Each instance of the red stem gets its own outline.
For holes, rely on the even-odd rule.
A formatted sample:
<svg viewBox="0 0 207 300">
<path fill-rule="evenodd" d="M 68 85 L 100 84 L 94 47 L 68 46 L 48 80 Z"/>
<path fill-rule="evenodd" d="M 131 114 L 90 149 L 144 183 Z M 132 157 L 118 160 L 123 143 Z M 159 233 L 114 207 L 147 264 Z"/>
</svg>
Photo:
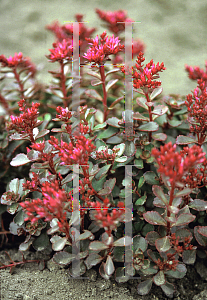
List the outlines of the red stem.
<svg viewBox="0 0 207 300">
<path fill-rule="evenodd" d="M 172 201 L 173 203 L 174 196 L 175 182 L 172 182 L 171 186 L 170 197 L 169 206 L 172 206 Z M 171 234 L 170 233 L 171 226 L 169 221 L 167 221 L 167 235 Z M 169 210 L 167 210 L 167 215 L 169 218 L 171 214 Z"/>
<path fill-rule="evenodd" d="M 20 79 L 20 77 L 16 70 L 16 68 L 14 68 L 13 71 L 15 78 L 19 86 L 21 97 L 23 99 L 25 99 L 24 94 L 24 87 Z"/>
<path fill-rule="evenodd" d="M 66 78 L 64 72 L 64 65 L 63 61 L 60 62 L 61 66 L 61 78 L 60 76 L 61 80 L 60 78 L 61 82 L 61 87 L 63 95 L 64 98 L 63 99 L 65 109 L 67 106 L 67 100 L 66 102 L 67 98 L 66 83 Z"/>
<path fill-rule="evenodd" d="M 104 65 L 100 65 L 99 67 L 102 83 L 103 93 L 104 99 L 103 97 L 104 113 L 104 122 L 106 121 L 107 115 L 108 114 L 107 111 L 107 95 L 105 83 Z"/>
<path fill-rule="evenodd" d="M 150 122 L 152 121 L 152 115 L 151 106 L 148 106 L 148 110 L 149 114 Z M 152 132 L 147 133 L 149 134 L 149 142 L 151 142 L 152 138 Z M 147 102 L 150 102 L 149 96 L 147 92 L 145 95 L 145 96 L 147 100 Z"/>
</svg>

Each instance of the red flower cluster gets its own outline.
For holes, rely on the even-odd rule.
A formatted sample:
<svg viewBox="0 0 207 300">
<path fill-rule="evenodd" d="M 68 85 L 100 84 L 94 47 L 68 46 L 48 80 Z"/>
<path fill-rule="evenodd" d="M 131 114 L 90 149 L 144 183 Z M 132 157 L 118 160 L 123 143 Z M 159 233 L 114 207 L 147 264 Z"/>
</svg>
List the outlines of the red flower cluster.
<svg viewBox="0 0 207 300">
<path fill-rule="evenodd" d="M 59 25 L 58 21 L 56 21 L 51 25 L 47 25 L 46 28 L 47 29 L 51 31 L 55 34 L 58 41 L 60 42 L 64 39 L 71 39 L 72 41 L 73 31 L 73 24 L 66 24 L 62 26 Z M 79 33 L 80 41 L 84 42 L 86 37 L 90 37 L 96 29 L 95 28 L 89 29 L 83 24 L 85 23 L 80 23 L 79 26 Z M 82 14 L 76 14 L 75 16 L 77 21 L 80 22 L 82 22 L 83 16 Z"/>
<path fill-rule="evenodd" d="M 205 158 L 204 159 L 205 154 L 199 146 L 195 145 L 190 148 L 186 147 L 179 153 L 175 152 L 176 148 L 176 144 L 172 145 L 171 141 L 166 145 L 160 147 L 160 152 L 157 148 L 153 148 L 151 153 L 155 158 L 159 166 L 158 172 L 168 177 L 171 184 L 177 182 L 181 182 L 183 175 L 189 172 L 192 168 L 197 167 L 198 164 L 204 162 Z"/>
<path fill-rule="evenodd" d="M 61 141 L 60 146 L 58 139 L 52 136 L 49 138 L 52 139 L 48 142 L 52 145 L 53 145 L 56 150 L 59 150 L 59 157 L 61 158 L 62 162 L 61 164 L 72 165 L 74 164 L 87 165 L 90 154 L 96 149 L 96 147 L 92 142 L 91 140 L 85 138 L 85 136 L 79 135 L 80 136 L 75 136 L 76 140 L 76 144 L 74 145 L 71 141 L 68 145 L 66 142 Z"/>
<path fill-rule="evenodd" d="M 2 65 L 2 67 L 6 67 L 14 69 L 18 67 L 25 70 L 27 73 L 31 73 L 31 75 L 33 78 L 36 73 L 36 68 L 34 64 L 29 60 L 31 59 L 27 57 L 23 57 L 23 55 L 20 51 L 19 53 L 14 53 L 16 54 L 12 57 L 11 55 L 9 58 L 7 58 L 3 55 L 0 55 L 0 61 Z"/>
<path fill-rule="evenodd" d="M 193 80 L 195 80 L 202 79 L 205 83 L 206 87 L 207 85 L 207 61 L 205 61 L 205 71 L 199 67 L 197 66 L 193 67 L 191 66 L 185 65 L 185 68 L 188 73 L 189 78 Z"/>
<path fill-rule="evenodd" d="M 60 106 L 59 105 L 56 109 L 56 110 L 58 114 L 57 113 L 56 118 L 66 123 L 70 122 L 70 118 L 72 117 L 72 112 L 68 110 L 68 107 L 64 108 L 63 108 Z"/>
<path fill-rule="evenodd" d="M 129 18 L 127 18 L 127 14 L 126 11 L 120 10 L 112 12 L 111 11 L 105 12 L 99 9 L 96 9 L 96 13 L 98 14 L 100 18 L 108 23 L 107 28 L 116 34 L 116 35 L 125 30 L 125 24 L 121 23 L 116 23 L 119 22 L 133 22 L 133 20 Z"/>
<path fill-rule="evenodd" d="M 59 188 L 58 181 L 52 182 L 47 182 L 47 181 L 42 184 L 42 191 L 43 199 L 33 199 L 32 202 L 26 201 L 19 204 L 26 212 L 28 216 L 24 221 L 30 220 L 32 224 L 38 221 L 39 219 L 44 218 L 44 221 L 50 221 L 55 218 L 59 219 L 58 224 L 61 232 L 65 233 L 69 238 L 69 225 L 67 219 L 66 214 L 68 204 L 71 200 L 68 194 L 63 190 Z M 36 213 L 36 215 L 33 214 Z"/>
<path fill-rule="evenodd" d="M 137 57 L 137 61 L 136 67 L 138 71 L 139 72 L 135 71 L 133 74 L 133 87 L 137 89 L 142 88 L 143 88 L 144 93 L 147 94 L 157 87 L 161 85 L 161 81 L 155 81 L 157 80 L 154 80 L 159 78 L 158 72 L 161 72 L 166 69 L 163 62 L 159 66 L 159 61 L 156 66 L 153 62 L 153 58 L 143 69 L 142 61 L 143 63 L 145 60 L 143 51 L 142 53 L 141 51 Z M 125 67 L 121 67 L 121 71 L 124 73 L 128 74 L 132 74 L 131 70 L 125 70 Z"/>
<path fill-rule="evenodd" d="M 124 209 L 125 207 L 123 202 L 119 202 L 118 205 L 119 209 L 118 210 L 114 208 L 111 212 L 108 212 L 108 210 L 111 204 L 108 198 L 105 198 L 102 205 L 99 201 L 93 202 L 91 202 L 91 207 L 94 208 L 95 208 L 95 212 L 92 212 L 93 216 L 100 227 L 104 227 L 105 231 L 107 232 L 109 236 L 111 235 L 111 231 L 116 229 L 119 222 L 122 221 L 123 221 L 123 217 L 125 213 Z"/>
<path fill-rule="evenodd" d="M 189 93 L 186 97 L 186 99 L 185 103 L 188 109 L 189 114 L 188 119 L 189 123 L 191 123 L 190 132 L 191 132 L 197 135 L 198 141 L 198 142 L 201 146 L 206 137 L 207 123 L 207 90 L 205 86 L 205 82 L 201 79 L 199 80 L 198 78 L 198 84 L 197 88 L 194 89 L 193 95 Z"/>
<path fill-rule="evenodd" d="M 40 103 L 32 103 L 32 107 L 27 109 L 26 108 L 25 99 L 24 101 L 23 99 L 18 102 L 19 108 L 19 110 L 23 112 L 19 117 L 16 117 L 12 115 L 10 116 L 12 123 L 10 123 L 7 127 L 8 131 L 9 130 L 15 129 L 18 133 L 25 134 L 27 134 L 30 138 L 31 142 L 34 142 L 33 131 L 38 125 L 39 127 L 39 122 L 37 119 L 39 112 L 38 113 L 38 108 L 40 105 Z"/>
<path fill-rule="evenodd" d="M 172 233 L 171 236 L 171 240 L 170 242 L 173 246 L 174 250 L 176 250 L 176 253 L 181 254 L 182 254 L 184 250 L 191 250 L 195 249 L 195 246 L 191 245 L 190 243 L 192 239 L 189 235 L 189 237 L 185 237 L 184 241 L 181 239 L 180 239 L 179 235 L 177 238 L 175 233 Z M 181 241 L 183 244 L 181 247 L 179 244 Z"/>
<path fill-rule="evenodd" d="M 94 62 L 93 66 L 97 65 L 96 64 L 100 65 L 104 65 L 104 63 L 108 58 L 108 56 L 112 54 L 116 54 L 124 49 L 124 45 L 121 45 L 118 37 L 115 38 L 113 34 L 112 37 L 110 37 L 106 36 L 106 31 L 99 36 L 101 37 L 100 42 L 98 36 L 94 39 L 92 39 L 86 38 L 87 41 L 91 42 L 90 45 L 92 45 L 84 55 L 83 57 L 90 61 L 91 63 Z"/>
<path fill-rule="evenodd" d="M 50 55 L 46 56 L 51 62 L 55 62 L 58 61 L 63 62 L 63 60 L 72 60 L 73 51 L 72 40 L 65 40 L 65 39 L 61 42 L 53 43 L 53 45 L 54 49 L 50 49 L 48 50 L 52 53 Z"/>
<path fill-rule="evenodd" d="M 41 183 L 39 177 L 39 175 L 37 173 L 33 172 L 32 173 L 33 176 L 31 181 L 27 180 L 26 183 L 23 183 L 22 186 L 24 190 L 29 190 L 30 192 L 37 191 L 41 192 L 40 187 L 41 187 Z"/>
<path fill-rule="evenodd" d="M 65 39 L 66 40 L 72 41 L 73 37 L 73 24 L 68 24 L 62 25 L 64 26 L 59 25 L 58 20 L 51 25 L 46 26 L 46 28 L 54 33 L 57 39 L 57 42 L 61 42 Z M 97 30 L 94 28 L 89 29 L 83 24 L 85 23 L 80 23 L 79 26 L 79 37 L 80 55 L 80 63 L 83 64 L 84 62 L 82 55 L 86 50 L 88 44 L 85 38 L 89 38 L 93 33 L 93 32 Z M 78 22 L 82 22 L 83 16 L 84 15 L 78 14 L 74 16 L 77 18 L 76 19 Z"/>
</svg>

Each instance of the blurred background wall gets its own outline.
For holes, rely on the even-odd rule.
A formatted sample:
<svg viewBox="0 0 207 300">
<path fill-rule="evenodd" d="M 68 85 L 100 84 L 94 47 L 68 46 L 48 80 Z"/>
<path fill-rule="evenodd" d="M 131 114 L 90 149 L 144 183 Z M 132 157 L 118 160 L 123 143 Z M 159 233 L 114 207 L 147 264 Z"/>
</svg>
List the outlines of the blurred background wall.
<svg viewBox="0 0 207 300">
<path fill-rule="evenodd" d="M 196 82 L 190 81 L 184 68 L 185 64 L 205 68 L 205 60 L 207 60 L 207 0 L 201 0 L 120 0 L 116 1 L 106 0 L 18 0 L 0 0 L 0 55 L 13 56 L 15 52 L 22 52 L 24 56 L 29 56 L 36 65 L 40 64 L 43 68 L 38 76 L 43 82 L 49 84 L 51 78 L 48 71 L 54 69 L 51 63 L 47 62 L 45 55 L 49 53 L 48 49 L 51 49 L 54 38 L 53 34 L 45 29 L 45 25 L 50 24 L 55 20 L 59 20 L 61 25 L 65 21 L 75 21 L 75 13 L 84 14 L 84 20 L 89 22 L 87 26 L 98 28 L 93 37 L 105 30 L 105 27 L 100 27 L 102 22 L 95 12 L 95 8 L 114 11 L 122 8 L 128 12 L 128 17 L 141 22 L 134 25 L 135 30 L 134 37 L 140 38 L 146 45 L 145 57 L 146 55 L 146 63 L 153 59 L 155 63 L 163 61 L 167 69 L 161 75 L 163 90 L 163 94 L 173 93 L 178 94 L 185 95 L 191 92 L 196 86 Z"/>
</svg>

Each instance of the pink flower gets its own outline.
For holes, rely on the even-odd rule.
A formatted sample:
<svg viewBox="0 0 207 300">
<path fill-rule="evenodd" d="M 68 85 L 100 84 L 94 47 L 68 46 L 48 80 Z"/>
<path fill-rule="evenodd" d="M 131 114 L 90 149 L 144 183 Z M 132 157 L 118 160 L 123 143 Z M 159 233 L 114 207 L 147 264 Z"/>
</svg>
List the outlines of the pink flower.
<svg viewBox="0 0 207 300">
<path fill-rule="evenodd" d="M 196 80 L 201 79 L 205 82 L 205 86 L 207 86 L 207 61 L 205 61 L 205 71 L 199 67 L 198 66 L 192 67 L 193 66 L 188 66 L 186 63 L 185 68 L 188 73 L 189 78 L 193 80 Z"/>
<path fill-rule="evenodd" d="M 72 40 L 65 40 L 65 38 L 62 42 L 54 43 L 53 44 L 54 49 L 50 49 L 48 50 L 52 53 L 50 55 L 46 56 L 52 62 L 67 60 L 71 60 L 72 58 L 73 53 Z"/>
<path fill-rule="evenodd" d="M 30 137 L 31 141 L 34 142 L 33 133 L 33 129 L 37 127 L 39 124 L 38 120 L 37 119 L 39 112 L 38 113 L 38 108 L 40 105 L 40 103 L 32 103 L 32 107 L 26 109 L 25 99 L 21 99 L 18 103 L 19 107 L 19 110 L 23 112 L 19 117 L 11 115 L 10 118 L 11 118 L 11 122 L 8 126 L 7 129 L 10 130 L 14 129 L 19 133 L 23 134 L 27 133 Z"/>
<path fill-rule="evenodd" d="M 74 164 L 87 165 L 88 163 L 89 157 L 92 152 L 96 149 L 96 146 L 92 144 L 92 141 L 85 138 L 86 137 L 81 135 L 77 136 L 75 134 L 76 141 L 75 145 L 71 141 L 69 144 L 61 140 L 61 142 L 59 146 L 59 142 L 56 137 L 51 136 L 50 139 L 49 143 L 54 146 L 55 150 L 59 150 L 59 156 L 62 160 L 62 164 L 70 165 Z"/>
<path fill-rule="evenodd" d="M 115 11 L 113 12 L 109 11 L 105 12 L 99 9 L 96 9 L 96 13 L 98 14 L 100 18 L 108 23 L 106 27 L 114 33 L 117 34 L 125 30 L 125 24 L 123 23 L 116 23 L 119 22 L 133 22 L 133 20 L 129 18 L 127 18 L 127 14 L 126 11 L 122 10 Z"/>
<path fill-rule="evenodd" d="M 158 172 L 168 177 L 171 184 L 172 182 L 181 181 L 183 176 L 199 164 L 205 161 L 205 154 L 199 146 L 195 145 L 190 148 L 186 147 L 179 152 L 181 153 L 176 152 L 176 144 L 172 145 L 170 141 L 169 143 L 164 145 L 160 147 L 160 150 L 153 148 L 151 153 L 153 157 L 154 156 L 159 167 Z"/>
<path fill-rule="evenodd" d="M 16 54 L 12 57 L 11 55 L 9 58 L 7 58 L 3 55 L 0 56 L 0 62 L 2 63 L 2 67 L 15 68 L 19 67 L 23 69 L 28 73 L 30 72 L 32 75 L 33 78 L 36 72 L 36 68 L 34 64 L 29 60 L 31 59 L 27 57 L 23 57 L 23 55 L 20 51 L 19 53 L 14 53 Z"/>
<path fill-rule="evenodd" d="M 125 207 L 123 202 L 119 202 L 118 204 L 119 210 L 115 209 L 112 209 L 110 213 L 108 210 L 110 206 L 111 206 L 108 198 L 105 198 L 102 205 L 99 201 L 93 202 L 91 202 L 91 207 L 95 209 L 95 212 L 92 212 L 93 217 L 96 221 L 96 223 L 102 228 L 103 226 L 105 230 L 109 235 L 110 236 L 111 235 L 111 231 L 116 229 L 119 222 L 119 221 L 123 221 L 123 217 L 125 213 L 124 207 Z"/>
<path fill-rule="evenodd" d="M 198 86 L 194 89 L 193 94 L 188 94 L 186 97 L 185 105 L 187 106 L 189 114 L 188 119 L 189 123 L 191 123 L 190 132 L 197 134 L 198 142 L 201 146 L 206 137 L 207 125 L 207 90 L 205 86 L 205 82 L 201 79 L 199 80 L 198 78 Z"/>
<path fill-rule="evenodd" d="M 25 221 L 29 220 L 33 223 L 37 222 L 39 219 L 44 218 L 44 221 L 50 221 L 54 218 L 58 218 L 58 224 L 60 231 L 64 233 L 69 237 L 69 226 L 66 215 L 66 210 L 70 210 L 65 208 L 65 207 L 69 201 L 72 201 L 71 197 L 63 190 L 59 188 L 58 181 L 52 182 L 47 182 L 47 181 L 42 184 L 42 190 L 43 200 L 39 199 L 33 199 L 32 202 L 26 201 L 20 204 L 21 207 L 26 210 L 27 217 Z M 36 215 L 35 217 L 34 212 Z"/>
<path fill-rule="evenodd" d="M 106 36 L 106 31 L 100 35 L 100 41 L 98 35 L 97 35 L 95 39 L 90 39 L 86 38 L 87 41 L 91 42 L 90 45 L 92 45 L 84 55 L 83 57 L 90 61 L 91 62 L 95 63 L 93 65 L 97 64 L 99 65 L 103 65 L 108 58 L 108 56 L 112 54 L 116 54 L 124 49 L 124 45 L 121 45 L 119 40 L 117 36 L 116 39 L 113 34 L 112 37 L 110 37 Z"/>
<path fill-rule="evenodd" d="M 159 78 L 159 77 L 158 73 L 161 72 L 166 69 L 163 62 L 159 65 L 159 61 L 155 67 L 155 65 L 153 61 L 153 59 L 144 67 L 142 63 L 145 61 L 144 55 L 143 51 L 142 53 L 141 51 L 137 57 L 137 62 L 136 66 L 137 70 L 133 73 L 133 85 L 135 89 L 143 88 L 143 89 L 146 95 L 147 94 L 157 87 L 161 85 L 161 81 L 158 81 L 154 80 Z M 131 73 L 132 74 L 131 70 L 125 70 L 125 67 L 122 67 L 121 70 L 122 72 L 127 74 Z"/>
</svg>

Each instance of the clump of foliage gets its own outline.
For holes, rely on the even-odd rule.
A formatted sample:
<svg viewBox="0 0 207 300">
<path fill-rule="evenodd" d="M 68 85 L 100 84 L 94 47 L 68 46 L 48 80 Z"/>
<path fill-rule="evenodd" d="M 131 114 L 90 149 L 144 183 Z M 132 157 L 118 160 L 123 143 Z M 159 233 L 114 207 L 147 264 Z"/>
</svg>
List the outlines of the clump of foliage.
<svg viewBox="0 0 207 300">
<path fill-rule="evenodd" d="M 153 283 L 159 286 L 168 297 L 173 297 L 175 287 L 167 278 L 183 278 L 187 273 L 186 265 L 195 263 L 197 254 L 200 258 L 206 259 L 207 241 L 206 195 L 207 173 L 206 139 L 207 125 L 207 75 L 202 69 L 185 66 L 190 78 L 197 81 L 198 85 L 192 93 L 186 96 L 175 95 L 163 96 L 159 73 L 166 70 L 163 62 L 155 64 L 152 60 L 144 66 L 144 44 L 139 40 L 134 41 L 133 54 L 137 56 L 136 65 L 130 68 L 124 64 L 123 54 L 126 49 L 119 34 L 125 30 L 124 22 L 132 22 L 124 11 L 106 12 L 96 9 L 98 16 L 107 23 L 107 29 L 114 33 L 111 37 L 105 31 L 94 39 L 90 37 L 96 28 L 89 29 L 83 23 L 79 25 L 81 76 L 74 76 L 73 67 L 75 63 L 73 59 L 75 43 L 72 24 L 62 26 L 57 22 L 46 27 L 56 35 L 56 40 L 47 58 L 53 63 L 59 64 L 59 70 L 50 72 L 53 77 L 52 86 L 44 87 L 35 79 L 36 66 L 20 52 L 12 57 L 0 56 L 1 70 L 1 86 L 0 93 L 1 107 L 0 124 L 1 128 L 0 143 L 2 192 L 0 208 L 3 237 L 10 233 L 17 236 L 25 236 L 25 240 L 19 244 L 19 250 L 23 252 L 32 247 L 36 250 L 50 254 L 54 262 L 69 269 L 70 274 L 75 278 L 95 266 L 99 266 L 99 274 L 107 280 L 114 274 L 117 282 L 125 282 L 134 277 L 141 277 L 137 290 L 140 295 L 148 295 Z M 124 84 L 125 76 L 131 76 L 134 92 L 133 100 L 134 111 L 124 108 Z M 9 232 L 4 229 L 4 222 L 9 214 L 13 216 L 9 228 Z M 16 267 L 17 263 L 11 260 L 11 265 L 1 265 L 0 269 Z M 81 22 L 83 15 L 76 15 L 76 21 Z M 44 268 L 44 263 L 39 261 L 40 270 Z M 24 259 L 18 264 L 28 262 Z"/>
</svg>

